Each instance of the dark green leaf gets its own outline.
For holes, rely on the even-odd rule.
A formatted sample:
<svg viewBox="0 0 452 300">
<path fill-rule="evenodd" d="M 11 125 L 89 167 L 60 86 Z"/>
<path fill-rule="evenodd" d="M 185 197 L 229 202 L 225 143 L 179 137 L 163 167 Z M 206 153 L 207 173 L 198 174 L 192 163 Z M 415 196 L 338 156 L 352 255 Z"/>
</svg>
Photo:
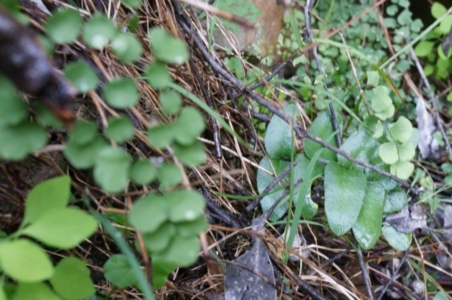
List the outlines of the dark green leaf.
<svg viewBox="0 0 452 300">
<path fill-rule="evenodd" d="M 130 170 L 130 178 L 135 184 L 142 185 L 148 184 L 150 183 L 156 178 L 157 174 L 157 170 L 153 164 L 147 159 L 142 158 L 134 162 Z"/>
<path fill-rule="evenodd" d="M 152 51 L 154 56 L 158 59 L 166 63 L 182 64 L 188 60 L 189 56 L 187 45 L 181 40 L 176 38 L 171 35 L 166 31 L 160 27 L 153 27 L 149 33 L 149 37 Z"/>
<path fill-rule="evenodd" d="M 293 130 L 289 124 L 278 116 L 274 115 L 268 124 L 265 136 L 264 142 L 267 153 L 271 158 L 275 159 L 279 159 L 285 157 L 290 157 L 294 150 Z M 290 104 L 285 107 L 284 110 L 285 113 L 288 118 L 293 120 L 296 116 L 298 112 L 294 104 Z"/>
<path fill-rule="evenodd" d="M 388 214 L 397 212 L 401 210 L 408 204 L 407 199 L 406 192 L 405 194 L 404 190 L 397 186 L 397 187 L 390 191 L 386 193 L 386 197 L 385 201 L 384 210 L 383 210 L 385 214 Z"/>
<path fill-rule="evenodd" d="M 27 196 L 25 203 L 25 211 L 24 218 L 22 222 L 24 225 L 28 223 L 33 222 L 52 208 L 65 208 L 68 204 L 70 193 L 70 177 L 66 176 L 62 176 L 44 181 L 34 187 Z"/>
<path fill-rule="evenodd" d="M 75 86 L 79 93 L 85 93 L 92 90 L 96 90 L 99 80 L 95 72 L 84 62 L 72 62 L 66 65 L 64 72 L 67 79 Z"/>
<path fill-rule="evenodd" d="M 314 135 L 333 146 L 337 147 L 336 139 L 329 115 L 325 112 L 320 112 L 316 118 L 313 122 L 308 130 L 308 132 Z M 311 140 L 305 139 L 305 153 L 308 158 L 312 158 L 316 151 L 322 147 L 321 145 Z M 331 161 L 336 161 L 336 154 L 330 150 L 326 149 L 322 153 L 321 158 Z"/>
<path fill-rule="evenodd" d="M 395 249 L 400 251 L 404 251 L 408 249 L 411 243 L 412 237 L 412 233 L 407 234 L 399 232 L 394 228 L 391 226 L 383 226 L 382 231 L 383 234 L 386 239 L 391 246 Z"/>
<path fill-rule="evenodd" d="M 341 146 L 340 148 L 353 157 L 365 162 L 369 162 L 373 157 L 375 152 L 378 148 L 379 144 L 377 140 L 373 138 L 367 130 L 360 128 L 359 130 L 354 132 Z M 342 156 L 338 154 L 337 157 L 339 163 L 343 166 L 347 168 L 351 168 L 354 164 Z"/>
<path fill-rule="evenodd" d="M 65 299 L 83 299 L 95 294 L 95 289 L 90 277 L 90 271 L 84 262 L 75 257 L 66 257 L 61 260 L 56 267 L 54 274 L 50 281 L 55 291 Z"/>
<path fill-rule="evenodd" d="M 357 220 L 353 227 L 353 232 L 356 239 L 363 249 L 367 250 L 372 248 L 378 240 L 381 232 L 383 209 L 385 198 L 385 191 L 382 186 L 376 183 L 367 182 L 366 191 L 362 207 Z"/>
<path fill-rule="evenodd" d="M 10 160 L 20 160 L 26 157 L 27 155 L 39 150 L 45 146 L 47 142 L 47 135 L 45 130 L 36 124 L 28 120 L 26 120 L 16 125 L 12 125 L 0 124 L 0 157 Z"/>
<path fill-rule="evenodd" d="M 75 41 L 79 33 L 82 26 L 82 19 L 77 11 L 69 9 L 63 9 L 53 13 L 47 20 L 46 27 L 47 34 L 56 44 L 64 44 L 71 43 Z"/>
<path fill-rule="evenodd" d="M 130 78 L 119 77 L 119 78 L 114 79 L 105 85 L 103 92 L 108 104 L 114 108 L 123 109 L 130 107 L 137 104 L 139 98 L 137 89 L 134 80 Z"/>
<path fill-rule="evenodd" d="M 16 93 L 6 96 L 8 97 L 4 97 L 0 91 L 0 122 L 3 122 L 8 125 L 16 125 L 18 124 L 27 118 L 29 114 L 28 110 L 28 106 Z M 0 87 L 1 90 L 1 84 Z"/>
<path fill-rule="evenodd" d="M 131 121 L 125 116 L 121 116 L 120 118 L 112 117 L 108 117 L 108 126 L 105 131 L 105 136 L 110 139 L 118 143 L 124 142 L 132 138 L 135 133 L 135 129 Z"/>
<path fill-rule="evenodd" d="M 44 250 L 29 240 L 21 239 L 17 239 L 12 241 L 5 241 L 0 244 L 0 263 L 2 267 L 2 271 L 7 275 L 16 280 L 27 283 L 38 282 L 49 279 L 53 275 L 54 270 L 51 262 Z"/>
<path fill-rule="evenodd" d="M 366 188 L 366 178 L 361 170 L 351 169 L 347 169 L 331 161 L 325 168 L 325 210 L 331 230 L 338 236 L 345 234 L 355 223 L 357 219 L 362 206 Z"/>
<path fill-rule="evenodd" d="M 131 162 L 130 156 L 122 150 L 118 148 L 107 147 L 100 151 L 96 158 L 94 170 L 94 179 L 107 193 L 117 193 L 123 191 L 127 184 Z"/>
<path fill-rule="evenodd" d="M 98 137 L 98 135 L 97 126 L 93 123 L 80 120 L 77 120 L 74 128 L 71 132 L 70 137 L 71 135 L 71 142 L 72 142 L 80 146 L 82 146 L 86 145 L 91 142 L 95 140 L 94 139 Z"/>
<path fill-rule="evenodd" d="M 120 288 L 124 288 L 136 284 L 138 280 L 137 280 L 131 267 L 128 262 L 126 256 L 122 254 L 117 254 L 110 257 L 104 265 L 103 267 L 105 278 L 115 285 Z"/>
</svg>

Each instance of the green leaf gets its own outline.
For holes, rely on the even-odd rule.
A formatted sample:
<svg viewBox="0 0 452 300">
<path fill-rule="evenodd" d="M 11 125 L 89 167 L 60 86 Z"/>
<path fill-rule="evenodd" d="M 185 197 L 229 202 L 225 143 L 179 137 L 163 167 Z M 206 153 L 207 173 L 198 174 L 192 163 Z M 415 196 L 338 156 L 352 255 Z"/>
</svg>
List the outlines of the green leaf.
<svg viewBox="0 0 452 300">
<path fill-rule="evenodd" d="M 173 187 L 179 184 L 182 180 L 182 174 L 180 168 L 176 165 L 172 163 L 163 163 L 158 169 L 157 177 L 160 182 L 160 188 L 162 189 L 170 187 Z"/>
<path fill-rule="evenodd" d="M 379 154 L 382 160 L 387 164 L 392 164 L 399 160 L 398 150 L 397 149 L 397 145 L 393 142 L 382 143 L 379 149 Z"/>
<path fill-rule="evenodd" d="M 378 86 L 374 88 L 373 92 L 374 92 L 371 102 L 372 109 L 376 112 L 383 112 L 387 110 L 392 104 L 392 100 L 389 96 L 389 92 L 387 88 L 384 86 Z"/>
<path fill-rule="evenodd" d="M 114 79 L 106 84 L 103 91 L 106 100 L 108 104 L 114 108 L 121 109 L 125 109 L 133 106 L 138 103 L 139 96 L 134 80 L 131 78 L 119 77 Z"/>
<path fill-rule="evenodd" d="M 151 127 L 148 131 L 147 136 L 149 140 L 152 145 L 159 149 L 163 149 L 167 147 L 172 141 L 174 137 L 174 136 L 179 128 L 172 123 L 170 124 L 166 124 L 158 126 Z"/>
<path fill-rule="evenodd" d="M 358 128 L 360 129 L 351 134 L 349 138 L 341 145 L 340 149 L 344 151 L 353 157 L 365 162 L 370 162 L 373 157 L 375 152 L 379 145 L 379 143 L 376 139 L 372 137 L 368 131 L 362 128 Z M 337 153 L 337 159 L 340 164 L 346 168 L 357 167 L 351 162 L 342 156 Z"/>
<path fill-rule="evenodd" d="M 121 0 L 121 3 L 123 3 L 133 8 L 137 8 L 141 5 L 142 1 L 143 0 Z"/>
<path fill-rule="evenodd" d="M 320 112 L 309 128 L 308 132 L 316 136 L 331 145 L 337 147 L 336 139 L 329 115 L 325 112 Z M 321 145 L 311 140 L 305 139 L 305 153 L 308 158 L 312 158 L 316 151 L 322 147 Z M 322 153 L 320 158 L 331 161 L 336 161 L 336 154 L 332 150 L 325 149 Z"/>
<path fill-rule="evenodd" d="M 432 53 L 433 48 L 434 46 L 434 42 L 426 41 L 421 41 L 416 45 L 415 50 L 414 49 L 416 55 L 419 57 L 423 57 L 427 56 Z"/>
<path fill-rule="evenodd" d="M 208 226 L 207 219 L 203 216 L 201 216 L 196 219 L 192 221 L 188 222 L 178 222 L 176 225 L 177 231 L 179 235 L 185 238 L 187 238 L 197 236 L 202 232 L 206 230 Z"/>
<path fill-rule="evenodd" d="M 260 194 L 262 194 L 269 184 L 273 181 L 275 177 L 260 169 L 262 168 L 271 172 L 275 172 L 277 176 L 289 163 L 278 159 L 271 159 L 265 156 L 261 161 L 259 165 L 261 168 L 257 168 L 257 187 Z M 284 191 L 282 189 L 281 184 L 279 184 L 269 192 L 272 193 L 267 195 L 261 200 L 260 204 L 263 212 L 266 212 L 282 195 Z M 270 216 L 269 220 L 275 221 L 281 218 L 286 212 L 288 208 L 288 203 L 283 202 L 276 207 Z"/>
<path fill-rule="evenodd" d="M 367 76 L 367 85 L 375 87 L 377 87 L 379 82 L 379 77 L 380 77 L 377 71 L 368 71 L 366 72 Z"/>
<path fill-rule="evenodd" d="M 46 30 L 47 34 L 55 43 L 60 44 L 66 44 L 74 42 L 76 40 L 82 26 L 82 19 L 77 11 L 69 9 L 63 9 L 53 13 L 47 20 L 46 25 Z"/>
<path fill-rule="evenodd" d="M 14 161 L 21 160 L 27 156 L 27 155 L 39 150 L 45 146 L 47 142 L 47 135 L 44 129 L 36 124 L 28 120 L 26 120 L 16 125 L 8 125 L 0 123 L 0 157 L 5 159 Z"/>
<path fill-rule="evenodd" d="M 97 230 L 97 221 L 91 216 L 79 209 L 75 208 L 53 208 L 40 216 L 30 225 L 21 231 L 22 234 L 32 237 L 47 245 L 55 248 L 68 249 L 73 248 L 82 242 L 86 238 L 92 235 Z"/>
<path fill-rule="evenodd" d="M 357 219 L 362 206 L 366 188 L 366 178 L 361 170 L 351 169 L 347 169 L 331 161 L 325 168 L 325 210 L 331 230 L 338 236 L 345 234 L 355 223 Z"/>
<path fill-rule="evenodd" d="M 433 300 L 449 300 L 449 299 L 448 295 L 440 291 L 441 292 L 439 292 L 434 296 Z"/>
<path fill-rule="evenodd" d="M 16 300 L 29 300 L 31 299 L 36 300 L 60 300 L 61 298 L 54 294 L 50 288 L 46 284 L 39 282 L 41 283 L 19 283 L 17 287 Z"/>
<path fill-rule="evenodd" d="M 400 251 L 404 251 L 408 249 L 411 243 L 412 237 L 412 233 L 406 234 L 398 231 L 394 228 L 391 226 L 383 226 L 382 231 L 383 234 L 385 238 L 391 246 L 395 249 Z"/>
<path fill-rule="evenodd" d="M 307 160 L 307 158 L 303 155 L 299 155 L 296 160 L 297 164 L 294 171 L 294 176 L 298 181 L 297 170 L 302 170 L 304 174 L 298 177 L 304 179 L 300 186 L 300 192 L 296 194 L 298 200 L 296 203 L 296 209 L 293 221 L 291 226 L 296 226 L 294 221 L 300 217 L 298 216 L 303 216 L 304 218 L 309 219 L 313 218 L 316 214 L 318 210 L 318 204 L 312 201 L 310 192 L 311 190 L 312 179 L 316 177 L 315 172 L 315 165 L 317 161 L 321 154 L 320 152 L 317 153 L 313 157 L 311 161 Z M 293 242 L 292 233 L 289 237 L 289 241 Z M 317 151 L 324 151 L 322 149 Z"/>
<path fill-rule="evenodd" d="M 176 229 L 175 225 L 169 222 L 165 222 L 158 229 L 153 232 L 150 232 L 143 234 L 143 239 L 146 246 L 146 249 L 152 253 L 161 252 L 166 249 L 176 233 Z"/>
<path fill-rule="evenodd" d="M 407 180 L 410 177 L 414 170 L 414 166 L 411 162 L 407 161 L 399 161 L 391 165 L 390 170 L 391 174 L 395 175 L 401 179 Z"/>
<path fill-rule="evenodd" d="M 145 185 L 150 183 L 156 178 L 157 174 L 157 170 L 153 164 L 147 159 L 141 158 L 133 163 L 131 168 L 130 171 L 130 178 L 135 184 L 140 185 Z"/>
<path fill-rule="evenodd" d="M 398 121 L 390 126 L 389 127 L 389 132 L 392 138 L 396 140 L 401 143 L 405 143 L 409 141 L 411 138 L 413 134 L 413 128 L 410 121 L 406 118 L 402 116 L 397 120 Z"/>
<path fill-rule="evenodd" d="M 122 254 L 117 254 L 110 257 L 104 265 L 103 268 L 105 278 L 115 285 L 121 288 L 130 287 L 128 286 L 134 285 L 138 282 L 130 265 L 129 264 L 126 256 Z"/>
<path fill-rule="evenodd" d="M 165 115 L 172 115 L 178 113 L 181 107 L 182 103 L 182 96 L 177 92 L 173 90 L 164 90 L 166 91 L 161 91 L 159 96 L 161 107 L 162 105 L 162 110 Z"/>
<path fill-rule="evenodd" d="M 353 226 L 353 232 L 356 239 L 363 249 L 366 250 L 370 249 L 375 245 L 379 238 L 381 231 L 383 212 L 385 197 L 385 191 L 382 186 L 377 183 L 368 182 L 366 188 L 363 204 L 356 222 Z"/>
<path fill-rule="evenodd" d="M 66 65 L 64 72 L 65 76 L 76 88 L 79 93 L 85 93 L 92 90 L 96 89 L 99 82 L 98 76 L 96 74 L 89 65 L 84 62 L 77 61 L 79 62 L 72 62 Z"/>
<path fill-rule="evenodd" d="M 128 117 L 122 116 L 120 118 L 112 117 L 108 117 L 108 126 L 105 130 L 105 136 L 110 139 L 118 143 L 122 143 L 134 137 L 135 131 L 134 126 Z"/>
<path fill-rule="evenodd" d="M 184 164 L 191 167 L 198 166 L 202 165 L 206 160 L 206 155 L 203 144 L 200 141 L 196 140 L 190 145 L 181 145 L 177 143 L 173 144 L 174 155 Z"/>
<path fill-rule="evenodd" d="M 93 140 L 87 144 L 83 145 L 79 145 L 76 140 L 71 137 L 66 145 L 64 152 L 64 154 L 68 161 L 74 166 L 79 169 L 84 169 L 92 167 L 95 163 L 98 155 L 103 149 L 108 148 L 107 143 L 101 138 L 97 134 L 97 137 Z"/>
<path fill-rule="evenodd" d="M 83 39 L 86 44 L 92 48 L 97 49 L 102 49 L 106 44 L 110 40 L 114 37 L 117 31 L 114 24 L 112 20 L 108 18 L 105 14 L 96 13 L 85 23 L 83 30 Z"/>
<path fill-rule="evenodd" d="M 175 235 L 168 246 L 166 251 L 161 252 L 157 253 L 153 256 L 153 260 L 157 261 L 161 260 L 169 264 L 183 267 L 187 267 L 193 264 L 197 260 L 200 249 L 200 245 L 199 241 L 197 237 L 185 238 Z"/>
<path fill-rule="evenodd" d="M 77 120 L 74 128 L 71 132 L 70 137 L 71 135 L 71 141 L 76 144 L 81 146 L 86 145 L 91 142 L 95 140 L 98 136 L 98 132 L 97 127 L 94 123 L 80 120 Z"/>
<path fill-rule="evenodd" d="M 96 292 L 92 281 L 90 277 L 90 271 L 84 262 L 75 257 L 66 257 L 59 262 L 55 269 L 55 272 L 50 281 L 55 291 L 65 299 L 82 299 L 90 297 Z"/>
<path fill-rule="evenodd" d="M 38 282 L 49 279 L 53 275 L 54 271 L 52 264 L 44 250 L 31 241 L 23 239 L 18 239 L 11 241 L 6 241 L 0 244 L 0 264 L 4 273 L 14 279 L 23 282 Z"/>
<path fill-rule="evenodd" d="M 29 114 L 28 110 L 28 106 L 26 102 L 20 97 L 16 93 L 12 93 L 11 95 L 4 96 L 2 92 L 0 92 L 0 122 L 4 122 L 7 125 L 17 125 L 27 118 Z M 0 82 L 0 89 L 2 88 L 2 84 Z M 0 78 L 0 81 L 4 79 Z"/>
<path fill-rule="evenodd" d="M 189 54 L 187 46 L 182 40 L 176 38 L 171 35 L 166 31 L 160 27 L 153 27 L 149 33 L 149 37 L 152 51 L 154 56 L 158 59 L 166 63 L 181 64 L 185 62 L 189 59 Z"/>
<path fill-rule="evenodd" d="M 290 157 L 295 150 L 294 149 L 293 131 L 287 122 L 283 120 L 278 116 L 274 115 L 268 124 L 267 129 L 265 134 L 264 143 L 267 153 L 271 158 L 278 159 L 285 157 Z M 289 104 L 284 108 L 284 112 L 291 120 L 298 113 L 295 104 Z"/>
<path fill-rule="evenodd" d="M 193 221 L 203 215 L 203 211 L 205 207 L 205 201 L 202 195 L 196 191 L 190 190 L 179 190 L 177 191 L 169 192 L 164 194 L 164 198 L 165 198 L 169 206 L 169 219 L 173 222 L 182 222 Z"/>
<path fill-rule="evenodd" d="M 444 34 L 448 34 L 451 29 L 452 23 L 452 15 L 448 15 L 442 20 L 439 27 L 440 31 Z"/>
<path fill-rule="evenodd" d="M 122 63 L 131 63 L 137 60 L 141 55 L 143 50 L 140 42 L 136 36 L 129 33 L 120 33 L 115 36 L 111 42 L 111 48 L 118 58 Z"/>
<path fill-rule="evenodd" d="M 44 181 L 34 187 L 29 193 L 25 201 L 25 209 L 24 218 L 22 222 L 23 225 L 33 222 L 44 214 L 49 210 L 53 208 L 65 208 L 68 204 L 70 193 L 70 177 L 66 176 L 62 176 Z"/>
<path fill-rule="evenodd" d="M 397 187 L 392 190 L 388 192 L 387 192 L 385 201 L 384 210 L 383 210 L 385 214 L 389 214 L 397 212 L 401 210 L 408 204 L 407 199 L 406 192 L 405 194 L 404 190 L 397 186 Z"/>
<path fill-rule="evenodd" d="M 174 137 L 176 141 L 183 145 L 188 145 L 193 143 L 197 138 L 205 129 L 205 125 L 204 120 L 202 114 L 198 110 L 193 107 L 185 107 L 182 111 L 178 118 L 173 125 L 178 129 L 174 133 Z"/>
<path fill-rule="evenodd" d="M 145 78 L 149 85 L 155 89 L 161 89 L 165 88 L 172 82 L 172 78 L 167 68 L 166 64 L 163 63 L 158 61 L 155 61 L 147 67 L 146 72 L 145 70 L 146 76 Z"/>
<path fill-rule="evenodd" d="M 162 224 L 169 218 L 169 211 L 170 209 L 169 204 L 165 198 L 156 194 L 148 194 L 147 196 L 135 202 L 131 211 L 128 218 L 130 223 L 138 230 L 144 233 L 153 232 Z"/>
<path fill-rule="evenodd" d="M 431 13 L 434 18 L 437 19 L 443 16 L 447 11 L 443 4 L 442 4 L 438 2 L 433 2 L 431 9 Z"/>
<path fill-rule="evenodd" d="M 129 155 L 119 148 L 107 147 L 100 151 L 96 159 L 94 169 L 94 179 L 101 187 L 105 191 L 109 193 L 118 193 L 124 190 L 127 184 L 131 160 Z"/>
<path fill-rule="evenodd" d="M 399 151 L 400 161 L 408 161 L 414 158 L 415 154 L 415 149 L 413 145 L 410 141 L 407 142 L 401 145 L 399 145 L 398 149 Z"/>
</svg>

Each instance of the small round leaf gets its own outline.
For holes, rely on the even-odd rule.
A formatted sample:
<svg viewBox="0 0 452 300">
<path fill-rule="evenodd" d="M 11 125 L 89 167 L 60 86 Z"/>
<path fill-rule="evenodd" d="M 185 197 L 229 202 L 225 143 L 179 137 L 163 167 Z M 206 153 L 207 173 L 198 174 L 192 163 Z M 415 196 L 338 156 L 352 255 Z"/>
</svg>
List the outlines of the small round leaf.
<svg viewBox="0 0 452 300">
<path fill-rule="evenodd" d="M 74 166 L 80 169 L 84 169 L 89 168 L 93 166 L 96 160 L 98 153 L 109 145 L 101 138 L 98 135 L 96 138 L 88 143 L 83 145 L 79 145 L 75 140 L 71 138 L 67 144 L 64 151 L 64 155 L 69 162 Z"/>
<path fill-rule="evenodd" d="M 110 257 L 104 265 L 103 269 L 105 277 L 109 281 L 120 288 L 124 288 L 136 284 L 138 280 L 136 278 L 132 269 L 129 264 L 126 256 L 122 254 L 118 254 Z"/>
<path fill-rule="evenodd" d="M 204 163 L 206 159 L 206 155 L 203 144 L 200 141 L 196 140 L 190 145 L 181 145 L 177 143 L 173 144 L 174 155 L 183 163 L 188 166 L 199 166 Z"/>
<path fill-rule="evenodd" d="M 205 206 L 205 201 L 202 195 L 195 191 L 191 190 L 180 190 L 176 191 L 170 192 L 163 194 L 168 203 L 170 208 L 169 217 L 172 222 L 190 222 L 195 220 L 199 217 L 203 215 L 203 210 Z"/>
<path fill-rule="evenodd" d="M 396 142 L 388 142 L 383 144 L 382 144 L 379 149 L 379 154 L 381 158 L 384 162 L 388 164 L 392 164 L 399 160 L 399 157 L 397 147 L 395 143 Z"/>
<path fill-rule="evenodd" d="M 182 104 L 182 99 L 181 95 L 177 92 L 173 90 L 168 90 L 160 92 L 160 101 L 162 108 L 164 114 L 169 115 L 175 114 L 178 113 Z"/>
<path fill-rule="evenodd" d="M 38 300 L 61 300 L 61 298 L 56 295 L 45 283 L 40 282 L 38 283 L 20 283 L 17 287 L 16 300 L 27 300 L 31 299 Z M 0 298 L 3 300 L 8 298 Z"/>
<path fill-rule="evenodd" d="M 96 13 L 87 21 L 83 29 L 83 38 L 86 44 L 91 47 L 95 49 L 102 49 L 108 41 L 112 39 L 115 35 L 117 31 L 113 22 L 104 14 Z"/>
<path fill-rule="evenodd" d="M 175 140 L 181 144 L 185 145 L 192 144 L 197 138 L 205 129 L 205 123 L 202 114 L 196 109 L 192 107 L 185 107 L 182 111 L 175 123 L 178 130 L 174 133 Z"/>
<path fill-rule="evenodd" d="M 131 211 L 129 215 L 129 221 L 135 228 L 144 233 L 153 232 L 162 224 L 168 219 L 169 211 L 169 204 L 166 199 L 158 195 L 154 194 L 148 194 L 147 196 L 135 202 Z"/>
<path fill-rule="evenodd" d="M 165 64 L 158 61 L 156 61 L 148 66 L 145 72 L 146 73 L 146 77 L 145 78 L 151 86 L 155 89 L 162 89 L 166 87 L 172 82 L 172 78 Z"/>
<path fill-rule="evenodd" d="M 67 65 L 64 71 L 66 78 L 74 84 L 79 93 L 85 93 L 92 90 L 96 89 L 98 84 L 99 80 L 95 72 L 84 62 L 72 62 Z"/>
<path fill-rule="evenodd" d="M 134 80 L 130 78 L 125 78 L 121 77 L 115 79 L 108 83 L 106 85 L 104 89 L 104 95 L 109 105 L 115 108 L 124 109 L 132 106 L 138 103 L 138 92 Z"/>
<path fill-rule="evenodd" d="M 149 184 L 150 183 L 156 178 L 157 174 L 157 170 L 153 164 L 147 159 L 142 158 L 138 160 L 133 163 L 130 172 L 130 177 L 132 181 L 136 184 L 141 185 Z"/>
<path fill-rule="evenodd" d="M 82 24 L 82 19 L 77 11 L 69 9 L 63 9 L 56 12 L 51 16 L 47 19 L 46 28 L 47 35 L 57 44 L 64 44 L 71 43 L 75 41 L 80 31 Z"/>
<path fill-rule="evenodd" d="M 389 130 L 391 137 L 401 143 L 405 143 L 409 141 L 411 138 L 413 134 L 413 128 L 411 122 L 406 118 L 402 116 L 397 120 L 397 122 L 393 124 L 389 128 Z"/>
<path fill-rule="evenodd" d="M 397 231 L 394 227 L 390 226 L 383 226 L 382 231 L 383 234 L 386 239 L 391 246 L 395 249 L 400 251 L 404 251 L 408 249 L 411 243 L 412 237 L 412 233 L 407 234 Z"/>
<path fill-rule="evenodd" d="M 156 58 L 164 62 L 168 63 L 181 64 L 187 61 L 189 57 L 189 54 L 187 46 L 183 41 L 174 37 L 167 32 L 163 29 L 159 27 L 154 27 L 150 30 L 149 37 L 151 45 L 151 49 Z"/>
<path fill-rule="evenodd" d="M 135 61 L 141 56 L 142 52 L 142 46 L 138 39 L 134 35 L 127 33 L 118 33 L 111 43 L 111 47 L 118 58 L 124 63 L 130 63 Z"/>
<path fill-rule="evenodd" d="M 129 155 L 119 148 L 107 147 L 99 152 L 97 156 L 94 168 L 94 179 L 107 193 L 117 193 L 123 191 L 127 184 L 131 160 Z"/>
<path fill-rule="evenodd" d="M 176 164 L 171 164 L 165 163 L 160 166 L 158 170 L 157 177 L 160 183 L 160 188 L 162 189 L 170 187 L 173 187 L 179 184 L 182 180 L 182 175 L 181 171 L 178 166 L 174 165 Z"/>
<path fill-rule="evenodd" d="M 173 139 L 173 137 L 179 128 L 175 126 L 172 122 L 171 124 L 167 124 L 153 127 L 148 130 L 147 136 L 151 144 L 156 147 L 160 149 L 162 149 L 166 147 L 170 144 Z"/>
<path fill-rule="evenodd" d="M 153 253 L 160 252 L 166 249 L 176 232 L 176 228 L 175 228 L 174 224 L 170 223 L 171 222 L 166 222 L 153 232 L 147 233 L 143 235 L 143 237 L 147 250 Z"/>
<path fill-rule="evenodd" d="M 105 131 L 105 136 L 110 139 L 118 143 L 124 142 L 132 138 L 135 133 L 135 129 L 131 121 L 125 116 L 121 116 L 120 118 L 112 117 L 108 117 L 108 126 Z"/>
</svg>

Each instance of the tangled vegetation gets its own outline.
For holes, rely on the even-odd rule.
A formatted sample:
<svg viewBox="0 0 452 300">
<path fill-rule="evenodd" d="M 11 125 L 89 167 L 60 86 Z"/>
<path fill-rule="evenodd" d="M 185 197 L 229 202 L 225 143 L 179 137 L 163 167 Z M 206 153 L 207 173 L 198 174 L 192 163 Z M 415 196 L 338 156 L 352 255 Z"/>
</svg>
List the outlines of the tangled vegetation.
<svg viewBox="0 0 452 300">
<path fill-rule="evenodd" d="M 450 253 L 452 210 L 448 202 L 452 180 L 450 133 L 452 10 L 435 1 L 429 8 L 434 21 L 429 25 L 413 17 L 409 0 L 373 1 L 238 1 L 148 1 L 132 0 L 112 1 L 29 2 L 5 1 L 0 8 L 0 40 L 5 46 L 0 47 L 0 182 L 1 216 L 0 264 L 2 275 L 0 299 L 217 299 L 223 295 L 226 299 L 379 299 L 383 297 L 415 299 L 449 299 L 452 274 Z"/>
</svg>

